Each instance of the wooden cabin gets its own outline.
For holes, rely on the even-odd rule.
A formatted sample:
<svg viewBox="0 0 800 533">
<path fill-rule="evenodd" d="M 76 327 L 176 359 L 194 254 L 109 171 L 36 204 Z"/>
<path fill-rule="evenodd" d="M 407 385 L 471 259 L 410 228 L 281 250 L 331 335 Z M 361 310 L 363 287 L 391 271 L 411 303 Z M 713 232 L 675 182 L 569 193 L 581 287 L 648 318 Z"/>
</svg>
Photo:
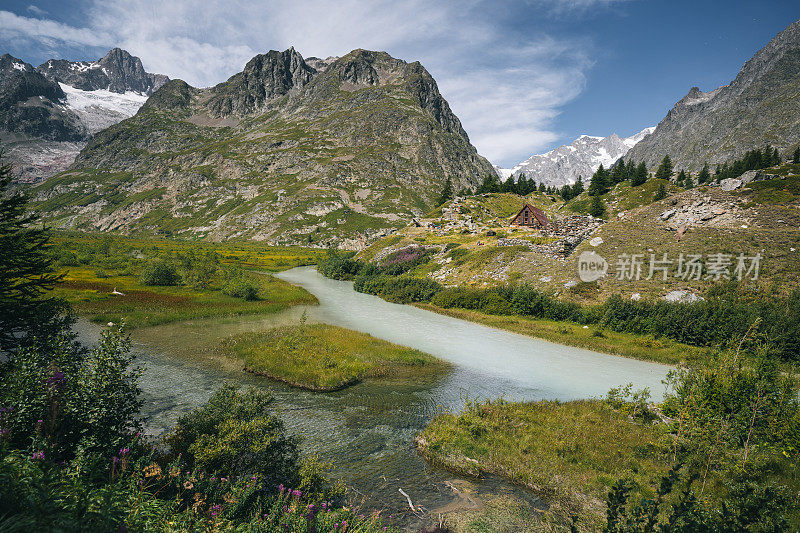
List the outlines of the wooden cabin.
<svg viewBox="0 0 800 533">
<path fill-rule="evenodd" d="M 511 222 L 511 225 L 545 229 L 551 222 L 542 210 L 525 203 L 520 211 L 514 217 Z"/>
</svg>

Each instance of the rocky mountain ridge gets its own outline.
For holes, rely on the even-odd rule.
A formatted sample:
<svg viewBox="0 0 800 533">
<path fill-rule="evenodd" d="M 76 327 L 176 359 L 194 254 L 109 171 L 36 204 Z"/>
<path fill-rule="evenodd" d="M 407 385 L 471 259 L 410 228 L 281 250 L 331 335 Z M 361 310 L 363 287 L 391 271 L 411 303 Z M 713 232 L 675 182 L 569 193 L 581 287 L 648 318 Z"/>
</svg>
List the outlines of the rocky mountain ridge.
<svg viewBox="0 0 800 533">
<path fill-rule="evenodd" d="M 670 155 L 677 168 L 696 172 L 707 162 L 711 165 L 730 161 L 740 157 L 749 150 L 762 147 L 766 143 L 778 148 L 784 156 L 800 144 L 800 21 L 792 24 L 774 38 L 748 61 L 731 83 L 705 93 L 695 86 L 671 109 L 652 134 L 631 150 L 630 156 L 636 160 L 644 160 L 650 168 L 656 167 L 665 154 Z"/>
<path fill-rule="evenodd" d="M 148 73 L 144 69 L 140 59 L 119 48 L 114 48 L 99 60 L 90 62 L 82 61 L 75 62 L 62 59 L 51 59 L 35 69 L 49 80 L 67 85 L 83 91 L 105 90 L 116 93 L 133 92 L 149 96 L 170 79 L 166 75 Z"/>
<path fill-rule="evenodd" d="M 116 47 L 97 62 L 72 62 L 64 60 L 50 60 L 36 68 L 25 62 L 7 54 L 0 56 L 0 140 L 18 176 L 18 181 L 39 181 L 67 168 L 86 144 L 93 134 L 135 114 L 150 94 L 169 79 L 165 76 L 145 72 L 139 59 Z"/>
<path fill-rule="evenodd" d="M 180 80 L 169 81 L 152 95 L 135 116 L 96 134 L 69 170 L 33 190 L 52 221 L 62 226 L 129 232 L 163 232 L 214 239 L 247 238 L 278 244 L 339 245 L 355 249 L 430 209 L 448 177 L 455 188 L 474 187 L 493 167 L 480 157 L 429 73 L 418 62 L 408 63 L 383 53 L 358 49 L 342 57 L 313 61 L 311 66 L 292 48 L 258 55 L 249 61 L 242 72 L 209 89 L 194 88 Z"/>
<path fill-rule="evenodd" d="M 580 175 L 586 182 L 602 163 L 607 168 L 621 157 L 625 156 L 631 148 L 651 133 L 656 128 L 650 127 L 630 137 L 622 138 L 615 133 L 606 137 L 582 135 L 568 145 L 563 145 L 546 153 L 534 155 L 510 169 L 494 168 L 503 180 L 513 175 L 515 179 L 524 172 L 527 178 L 546 185 L 560 187 L 566 184 L 573 184 Z"/>
</svg>

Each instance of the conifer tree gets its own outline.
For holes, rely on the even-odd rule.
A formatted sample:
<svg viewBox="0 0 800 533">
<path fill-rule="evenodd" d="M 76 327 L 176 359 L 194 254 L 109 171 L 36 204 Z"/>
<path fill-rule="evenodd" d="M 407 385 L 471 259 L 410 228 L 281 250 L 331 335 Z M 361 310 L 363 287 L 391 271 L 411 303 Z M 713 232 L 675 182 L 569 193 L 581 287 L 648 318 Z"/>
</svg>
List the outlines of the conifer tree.
<svg viewBox="0 0 800 533">
<path fill-rule="evenodd" d="M 685 185 L 686 174 L 685 171 L 681 170 L 678 174 L 676 178 L 676 185 L 680 187 L 686 188 Z"/>
<path fill-rule="evenodd" d="M 793 154 L 793 163 L 796 164 L 800 163 L 800 147 L 799 147 L 797 148 L 796 148 Z"/>
<path fill-rule="evenodd" d="M 518 177 L 516 183 L 516 188 L 515 193 L 524 196 L 527 194 L 528 186 L 528 181 L 525 173 L 521 173 Z"/>
<path fill-rule="evenodd" d="M 22 193 L 11 188 L 12 170 L 10 165 L 2 164 L 0 168 L 0 353 L 5 352 L 5 356 L 11 358 L 16 351 L 34 341 L 45 341 L 58 335 L 62 328 L 72 323 L 66 303 L 47 294 L 62 277 L 53 273 L 53 259 L 48 249 L 50 234 L 44 227 L 37 225 L 38 217 L 27 212 L 27 197 Z"/>
<path fill-rule="evenodd" d="M 710 174 L 709 167 L 707 163 L 706 162 L 698 175 L 698 182 L 699 184 L 703 184 L 707 183 L 710 179 Z"/>
<path fill-rule="evenodd" d="M 667 194 L 666 189 L 664 182 L 660 183 L 659 187 L 654 196 L 653 201 L 657 201 L 666 198 Z"/>
<path fill-rule="evenodd" d="M 665 179 L 669 179 L 673 172 L 673 164 L 669 155 L 666 155 L 656 171 L 655 176 L 656 178 Z"/>
<path fill-rule="evenodd" d="M 452 182 L 450 176 L 446 180 L 445 184 L 437 203 L 437 206 L 445 203 L 452 199 L 453 195 Z"/>
<path fill-rule="evenodd" d="M 639 186 L 644 184 L 647 180 L 648 174 L 646 166 L 643 160 L 637 167 L 631 179 L 631 186 Z"/>
<path fill-rule="evenodd" d="M 632 159 L 628 161 L 626 171 L 626 179 L 630 180 L 632 181 L 636 174 L 637 170 L 637 166 L 633 160 Z"/>
<path fill-rule="evenodd" d="M 590 182 L 588 193 L 590 196 L 603 195 L 607 190 L 609 185 L 608 174 L 603 165 L 601 164 L 593 176 Z"/>
<path fill-rule="evenodd" d="M 583 177 L 579 175 L 578 179 L 574 185 L 573 183 L 572 190 L 572 198 L 576 197 L 582 193 L 583 193 L 585 189 L 584 184 L 582 178 Z"/>
<path fill-rule="evenodd" d="M 605 213 L 605 205 L 600 195 L 596 195 L 592 197 L 592 202 L 590 207 L 589 214 L 594 217 L 601 218 Z"/>
<path fill-rule="evenodd" d="M 496 173 L 493 172 L 485 177 L 482 183 L 476 192 L 479 194 L 488 193 L 499 192 L 500 189 L 499 178 Z"/>
<path fill-rule="evenodd" d="M 620 160 L 612 169 L 610 175 L 610 183 L 615 184 L 620 183 L 626 179 L 625 171 L 626 167 L 624 161 Z"/>
</svg>

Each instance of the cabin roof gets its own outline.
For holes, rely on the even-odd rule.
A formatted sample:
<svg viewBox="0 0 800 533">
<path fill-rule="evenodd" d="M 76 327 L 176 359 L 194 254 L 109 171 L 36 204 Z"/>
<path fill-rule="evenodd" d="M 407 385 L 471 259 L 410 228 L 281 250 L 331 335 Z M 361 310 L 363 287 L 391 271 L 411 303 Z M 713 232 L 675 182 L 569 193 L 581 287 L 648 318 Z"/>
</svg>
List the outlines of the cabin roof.
<svg viewBox="0 0 800 533">
<path fill-rule="evenodd" d="M 533 206 L 526 202 L 517 214 L 512 218 L 512 222 L 518 218 L 527 207 L 542 227 L 549 225 L 550 221 L 546 215 L 542 210 L 538 208 Z"/>
</svg>

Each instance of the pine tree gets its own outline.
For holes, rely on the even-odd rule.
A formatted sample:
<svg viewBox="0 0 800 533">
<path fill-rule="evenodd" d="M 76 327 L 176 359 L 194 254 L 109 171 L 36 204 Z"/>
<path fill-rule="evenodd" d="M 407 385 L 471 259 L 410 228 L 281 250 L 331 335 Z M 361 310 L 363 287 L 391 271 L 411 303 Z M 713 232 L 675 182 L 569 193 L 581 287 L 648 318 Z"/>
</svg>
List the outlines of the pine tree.
<svg viewBox="0 0 800 533">
<path fill-rule="evenodd" d="M 592 197 L 592 202 L 590 207 L 589 214 L 594 217 L 601 218 L 605 213 L 605 205 L 600 195 L 596 195 Z"/>
<path fill-rule="evenodd" d="M 681 170 L 678 174 L 676 178 L 676 184 L 677 186 L 685 188 L 685 181 L 686 175 L 685 171 Z"/>
<path fill-rule="evenodd" d="M 669 179 L 673 172 L 673 164 L 669 155 L 666 155 L 656 171 L 655 176 L 656 178 L 665 179 Z"/>
<path fill-rule="evenodd" d="M 657 191 L 654 196 L 653 201 L 657 201 L 666 198 L 667 195 L 666 190 L 665 183 L 661 182 Z"/>
<path fill-rule="evenodd" d="M 698 183 L 703 184 L 707 183 L 710 179 L 710 172 L 709 167 L 706 162 L 698 175 Z"/>
<path fill-rule="evenodd" d="M 69 325 L 72 319 L 65 301 L 46 295 L 62 277 L 53 273 L 53 259 L 48 249 L 50 232 L 42 227 L 35 227 L 39 217 L 27 212 L 27 197 L 21 192 L 11 189 L 12 168 L 4 163 L 0 168 L 0 351 L 12 358 L 15 352 L 35 340 L 43 342 L 58 335 L 61 329 Z"/>
<path fill-rule="evenodd" d="M 797 148 L 796 148 L 793 154 L 793 163 L 796 164 L 800 163 L 800 147 L 799 147 Z"/>
<path fill-rule="evenodd" d="M 626 168 L 624 160 L 620 160 L 612 169 L 610 175 L 610 184 L 616 184 L 626 180 L 625 170 Z"/>
<path fill-rule="evenodd" d="M 500 189 L 499 178 L 495 172 L 486 176 L 477 191 L 476 190 L 477 194 L 490 193 L 499 192 Z"/>
<path fill-rule="evenodd" d="M 781 163 L 781 157 L 779 152 L 777 148 L 774 148 L 772 156 L 772 166 L 780 165 Z"/>
<path fill-rule="evenodd" d="M 528 185 L 528 181 L 525 173 L 521 173 L 517 179 L 515 193 L 524 196 L 527 194 Z"/>
<path fill-rule="evenodd" d="M 609 182 L 608 174 L 603 165 L 601 164 L 593 176 L 590 182 L 588 193 L 591 196 L 602 195 L 608 190 Z"/>
<path fill-rule="evenodd" d="M 451 179 L 449 176 L 446 180 L 444 188 L 441 193 L 438 200 L 437 205 L 441 205 L 451 200 L 453 196 L 453 192 Z"/>
<path fill-rule="evenodd" d="M 634 173 L 631 179 L 631 186 L 639 186 L 644 184 L 647 180 L 648 174 L 646 166 L 643 160 L 636 168 Z"/>
<path fill-rule="evenodd" d="M 584 184 L 582 178 L 583 177 L 579 175 L 578 179 L 574 185 L 573 183 L 572 190 L 572 198 L 576 197 L 582 193 L 583 193 L 585 189 Z"/>
<path fill-rule="evenodd" d="M 690 172 L 686 172 L 684 178 L 683 186 L 687 189 L 690 189 L 694 187 L 694 182 L 692 176 Z"/>
<path fill-rule="evenodd" d="M 538 191 L 541 192 L 545 193 L 546 191 L 546 186 L 544 182 L 542 182 L 539 184 Z"/>
<path fill-rule="evenodd" d="M 632 159 L 628 161 L 627 166 L 626 173 L 627 179 L 632 180 L 634 177 L 637 171 L 637 165 Z"/>
</svg>

